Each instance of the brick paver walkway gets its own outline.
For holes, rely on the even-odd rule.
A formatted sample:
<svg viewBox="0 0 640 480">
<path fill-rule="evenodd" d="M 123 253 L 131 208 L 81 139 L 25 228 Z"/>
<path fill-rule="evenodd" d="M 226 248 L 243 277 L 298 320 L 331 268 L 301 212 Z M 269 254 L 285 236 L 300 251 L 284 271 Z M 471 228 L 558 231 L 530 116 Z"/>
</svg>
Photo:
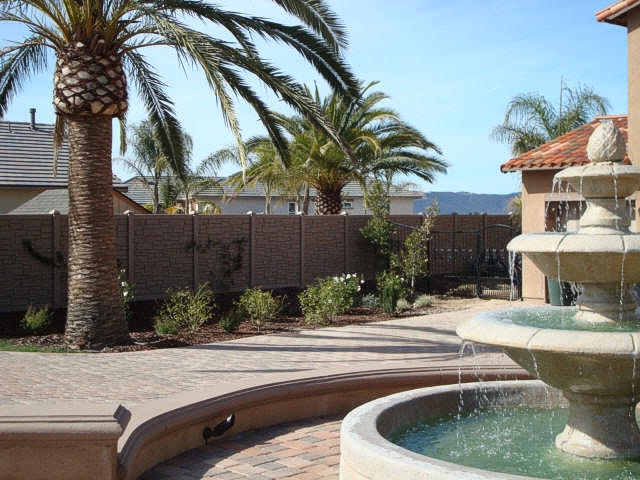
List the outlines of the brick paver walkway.
<svg viewBox="0 0 640 480">
<path fill-rule="evenodd" d="M 208 478 L 227 480 L 268 480 L 285 478 L 289 480 L 334 480 L 338 479 L 339 459 L 339 434 L 342 417 L 321 417 L 279 425 L 274 427 L 244 433 L 229 437 L 212 445 L 192 450 L 155 467 L 141 476 L 139 480 L 158 480 L 179 479 L 190 480 Z"/>
<path fill-rule="evenodd" d="M 123 353 L 72 353 L 68 354 L 0 352 L 0 405 L 30 404 L 53 400 L 66 401 L 73 400 L 90 401 L 96 403 L 119 402 L 128 407 L 189 391 L 206 389 L 214 392 L 224 385 L 247 381 L 265 383 L 297 375 L 325 374 L 333 370 L 352 371 L 379 369 L 406 368 L 413 365 L 422 367 L 427 362 L 433 367 L 444 366 L 471 365 L 475 362 L 498 365 L 506 360 L 502 354 L 485 353 L 479 358 L 460 358 L 460 340 L 455 334 L 456 325 L 473 314 L 482 311 L 509 307 L 509 302 L 497 300 L 466 300 L 465 308 L 449 312 L 339 328 L 326 328 L 289 334 L 274 334 L 194 347 Z M 458 299 L 445 302 L 455 306 Z"/>
</svg>

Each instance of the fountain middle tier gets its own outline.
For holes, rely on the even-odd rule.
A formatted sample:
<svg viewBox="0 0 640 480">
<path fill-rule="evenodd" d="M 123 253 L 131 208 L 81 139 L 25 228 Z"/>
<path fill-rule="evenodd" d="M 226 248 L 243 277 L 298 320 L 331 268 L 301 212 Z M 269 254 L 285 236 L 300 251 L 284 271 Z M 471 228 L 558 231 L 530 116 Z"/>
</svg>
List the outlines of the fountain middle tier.
<svg viewBox="0 0 640 480">
<path fill-rule="evenodd" d="M 556 445 L 563 450 L 580 456 L 633 458 L 640 456 L 640 431 L 633 415 L 634 407 L 640 398 L 640 389 L 638 383 L 637 361 L 640 356 L 640 331 L 609 331 L 567 330 L 511 322 L 508 317 L 520 312 L 532 317 L 540 313 L 549 314 L 549 307 L 492 312 L 475 316 L 457 328 L 457 334 L 467 341 L 501 347 L 507 355 L 533 375 L 564 392 L 570 403 L 570 418 L 564 432 L 557 437 Z"/>
</svg>

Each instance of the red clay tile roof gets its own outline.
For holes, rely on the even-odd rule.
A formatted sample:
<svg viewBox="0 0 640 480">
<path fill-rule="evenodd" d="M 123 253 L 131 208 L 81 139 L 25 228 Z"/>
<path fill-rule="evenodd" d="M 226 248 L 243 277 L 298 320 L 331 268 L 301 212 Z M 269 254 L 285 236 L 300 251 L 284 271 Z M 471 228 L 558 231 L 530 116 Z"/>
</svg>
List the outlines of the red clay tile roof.
<svg viewBox="0 0 640 480">
<path fill-rule="evenodd" d="M 615 24 L 623 26 L 627 26 L 627 12 L 640 5 L 640 0 L 620 0 L 596 13 L 596 17 L 597 21 Z"/>
<path fill-rule="evenodd" d="M 525 170 L 550 169 L 561 169 L 571 166 L 581 165 L 589 163 L 586 154 L 586 147 L 588 139 L 595 128 L 603 121 L 613 121 L 627 141 L 627 115 L 610 115 L 606 116 L 598 116 L 591 122 L 575 129 L 515 158 L 503 164 L 500 168 L 503 173 Z"/>
</svg>

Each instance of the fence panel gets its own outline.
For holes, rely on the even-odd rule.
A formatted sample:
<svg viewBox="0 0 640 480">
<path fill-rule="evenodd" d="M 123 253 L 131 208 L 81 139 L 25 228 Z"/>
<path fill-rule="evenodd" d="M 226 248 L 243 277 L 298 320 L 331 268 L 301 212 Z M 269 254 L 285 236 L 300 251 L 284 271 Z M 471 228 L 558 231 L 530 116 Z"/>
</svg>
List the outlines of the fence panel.
<svg viewBox="0 0 640 480">
<path fill-rule="evenodd" d="M 319 217 L 223 215 L 116 215 L 117 258 L 120 267 L 126 268 L 130 279 L 136 286 L 136 299 L 143 300 L 162 298 L 168 288 L 180 288 L 208 282 L 215 291 L 239 291 L 251 286 L 278 287 L 304 287 L 319 277 L 344 273 L 360 273 L 370 280 L 380 266 L 374 251 L 358 232 L 368 221 L 369 216 L 331 216 Z M 66 302 L 66 259 L 68 247 L 68 225 L 66 215 L 0 215 L 0 311 L 25 310 L 29 305 L 63 307 Z M 439 273 L 462 275 L 469 271 L 473 262 L 474 240 L 456 231 L 456 225 L 473 226 L 477 229 L 487 225 L 487 215 L 471 216 L 444 215 L 436 218 L 434 239 L 430 245 L 432 278 Z M 395 241 L 396 247 L 402 244 L 408 232 L 422 221 L 419 215 L 392 216 L 392 221 L 407 226 L 405 231 L 398 231 Z M 489 221 L 505 220 L 505 216 Z M 442 231 L 444 227 L 451 227 L 451 231 Z"/>
</svg>

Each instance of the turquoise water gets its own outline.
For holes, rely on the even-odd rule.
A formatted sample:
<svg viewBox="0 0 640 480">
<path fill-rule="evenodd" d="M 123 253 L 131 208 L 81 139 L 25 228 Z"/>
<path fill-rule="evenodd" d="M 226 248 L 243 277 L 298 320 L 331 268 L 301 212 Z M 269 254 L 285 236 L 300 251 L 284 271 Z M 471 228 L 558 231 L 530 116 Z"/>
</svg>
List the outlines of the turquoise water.
<svg viewBox="0 0 640 480">
<path fill-rule="evenodd" d="M 640 330 L 640 318 L 634 322 L 593 324 L 579 321 L 574 318 L 577 311 L 576 307 L 534 307 L 530 308 L 496 311 L 484 314 L 488 316 L 505 322 L 540 328 L 571 330 L 597 331 L 614 332 L 632 332 Z"/>
<path fill-rule="evenodd" d="M 640 461 L 588 459 L 567 454 L 554 447 L 555 436 L 562 431 L 567 420 L 568 410 L 525 407 L 500 407 L 475 412 L 465 416 L 454 416 L 427 420 L 394 433 L 389 440 L 411 451 L 452 463 L 503 473 L 558 480 L 625 480 L 640 479 Z"/>
</svg>

